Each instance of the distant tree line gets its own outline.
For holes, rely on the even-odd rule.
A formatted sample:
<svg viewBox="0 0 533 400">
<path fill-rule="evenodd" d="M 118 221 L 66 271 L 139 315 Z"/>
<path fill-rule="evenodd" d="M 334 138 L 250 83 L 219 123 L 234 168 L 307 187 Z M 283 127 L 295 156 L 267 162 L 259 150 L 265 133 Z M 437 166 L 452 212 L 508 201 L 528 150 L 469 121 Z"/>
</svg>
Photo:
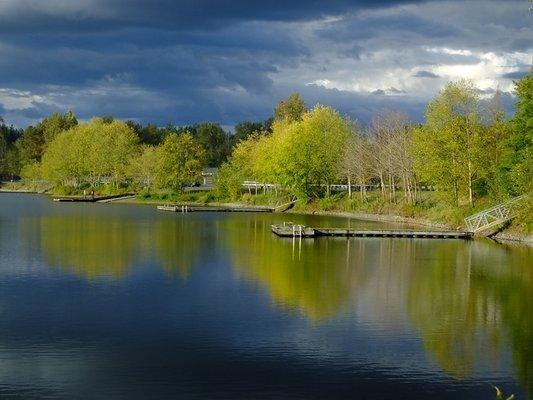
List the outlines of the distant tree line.
<svg viewBox="0 0 533 400">
<path fill-rule="evenodd" d="M 142 187 L 178 190 L 187 185 L 200 182 L 202 167 L 217 167 L 227 160 L 235 143 L 257 132 L 267 132 L 270 128 L 270 122 L 242 122 L 236 125 L 234 134 L 227 132 L 217 123 L 207 122 L 181 127 L 170 125 L 159 127 L 153 124 L 142 125 L 132 121 L 123 122 L 108 116 L 93 119 L 86 123 L 79 123 L 72 112 L 68 110 L 65 114 L 53 113 L 34 126 L 18 129 L 7 125 L 0 118 L 0 178 L 7 180 L 22 178 L 31 181 L 47 181 L 56 185 L 66 185 L 76 187 L 89 186 L 94 187 L 103 183 L 115 185 L 133 183 Z"/>
<path fill-rule="evenodd" d="M 220 197 L 237 199 L 242 193 L 242 182 L 248 180 L 273 184 L 276 191 L 281 190 L 300 197 L 315 198 L 329 194 L 331 184 L 348 183 L 350 198 L 354 187 L 361 202 L 367 201 L 367 187 L 378 187 L 384 201 L 414 203 L 419 200 L 420 187 L 430 185 L 445 201 L 456 205 L 464 201 L 473 205 L 476 199 L 488 195 L 495 198 L 503 198 L 531 191 L 533 116 L 533 76 L 531 72 L 516 83 L 516 112 L 510 119 L 505 117 L 498 92 L 488 101 L 483 101 L 470 81 L 450 82 L 427 105 L 425 123 L 413 124 L 404 113 L 397 111 L 382 111 L 366 126 L 341 115 L 330 107 L 318 105 L 309 110 L 296 92 L 274 107 L 273 116 L 265 121 L 248 121 L 237 123 L 233 133 L 226 132 L 218 123 L 206 122 L 184 127 L 144 125 L 131 121 L 123 122 L 107 116 L 80 123 L 71 111 L 64 114 L 53 113 L 36 125 L 21 130 L 7 125 L 0 119 L 0 174 L 4 180 L 19 176 L 27 180 L 44 180 L 59 185 L 95 187 L 104 183 L 115 186 L 128 185 L 150 189 L 168 189 L 177 191 L 199 181 L 203 166 L 220 167 L 216 179 L 216 190 Z"/>
</svg>

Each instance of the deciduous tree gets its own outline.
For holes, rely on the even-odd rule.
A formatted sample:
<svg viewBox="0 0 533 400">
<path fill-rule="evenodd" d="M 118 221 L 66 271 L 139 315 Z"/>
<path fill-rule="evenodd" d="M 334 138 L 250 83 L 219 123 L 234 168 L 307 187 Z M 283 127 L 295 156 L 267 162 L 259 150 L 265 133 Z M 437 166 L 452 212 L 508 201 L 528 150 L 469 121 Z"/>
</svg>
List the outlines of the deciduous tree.
<svg viewBox="0 0 533 400">
<path fill-rule="evenodd" d="M 165 140 L 158 150 L 159 159 L 156 171 L 156 182 L 159 188 L 169 188 L 180 192 L 184 186 L 193 184 L 201 179 L 202 166 L 205 155 L 204 151 L 189 133 L 180 134 L 172 133 L 167 136 Z"/>
<path fill-rule="evenodd" d="M 287 99 L 280 101 L 277 105 L 274 110 L 274 119 L 278 121 L 284 120 L 290 122 L 300 121 L 307 110 L 305 104 L 298 93 L 294 92 Z"/>
<path fill-rule="evenodd" d="M 484 132 L 480 123 L 477 93 L 472 83 L 468 81 L 451 82 L 427 105 L 426 116 L 426 122 L 423 127 L 415 130 L 413 138 L 413 152 L 415 159 L 415 166 L 425 181 L 435 184 L 439 191 L 450 194 L 454 203 L 458 204 L 460 194 L 466 194 L 470 205 L 474 204 L 474 186 L 476 182 L 483 174 L 484 140 Z"/>
</svg>

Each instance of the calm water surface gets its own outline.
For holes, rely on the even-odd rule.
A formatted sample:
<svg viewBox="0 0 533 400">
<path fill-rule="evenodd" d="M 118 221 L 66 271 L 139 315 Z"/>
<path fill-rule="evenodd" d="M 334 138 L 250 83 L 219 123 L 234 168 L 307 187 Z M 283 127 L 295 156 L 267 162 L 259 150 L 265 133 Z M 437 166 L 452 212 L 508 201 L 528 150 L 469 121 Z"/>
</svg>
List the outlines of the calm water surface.
<svg viewBox="0 0 533 400">
<path fill-rule="evenodd" d="M 380 228 L 386 224 L 322 217 L 257 214 L 202 213 L 178 214 L 156 212 L 152 206 L 105 204 L 58 204 L 37 195 L 0 194 L 0 398 L 118 399 L 241 398 L 336 399 L 491 399 L 493 383 L 522 400 L 533 394 L 533 252 L 529 249 L 476 241 L 371 238 L 299 240 L 273 238 L 269 225 L 286 219 L 311 225 Z"/>
</svg>

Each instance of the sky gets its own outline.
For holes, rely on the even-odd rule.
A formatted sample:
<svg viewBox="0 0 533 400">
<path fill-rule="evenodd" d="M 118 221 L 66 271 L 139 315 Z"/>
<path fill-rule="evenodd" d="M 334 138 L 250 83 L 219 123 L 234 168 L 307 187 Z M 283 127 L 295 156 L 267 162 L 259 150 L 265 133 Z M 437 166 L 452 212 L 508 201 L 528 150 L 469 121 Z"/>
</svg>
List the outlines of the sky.
<svg viewBox="0 0 533 400">
<path fill-rule="evenodd" d="M 298 91 L 309 107 L 318 103 L 332 106 L 344 115 L 366 122 L 383 109 L 404 111 L 415 121 L 422 121 L 426 104 L 449 81 L 463 78 L 472 79 L 482 98 L 488 98 L 499 88 L 506 110 L 513 112 L 513 82 L 528 71 L 533 61 L 533 3 L 527 0 L 351 0 L 81 0 L 0 0 L 0 114 L 7 123 L 20 127 L 32 124 L 52 112 L 71 110 L 82 120 L 104 115 L 145 123 L 185 125 L 205 121 L 219 122 L 227 128 L 243 120 L 264 120 L 270 116 L 276 103 L 293 92 Z"/>
</svg>

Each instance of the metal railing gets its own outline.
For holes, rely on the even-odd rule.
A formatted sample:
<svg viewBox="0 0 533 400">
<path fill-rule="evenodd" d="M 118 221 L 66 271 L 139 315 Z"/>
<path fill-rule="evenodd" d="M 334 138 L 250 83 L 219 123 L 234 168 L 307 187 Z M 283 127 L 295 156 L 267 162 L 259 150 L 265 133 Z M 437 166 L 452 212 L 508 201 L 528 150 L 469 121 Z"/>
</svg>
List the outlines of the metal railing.
<svg viewBox="0 0 533 400">
<path fill-rule="evenodd" d="M 519 203 L 527 198 L 527 195 L 523 195 L 487 209 L 468 217 L 464 220 L 468 232 L 476 233 L 487 229 L 493 227 L 513 218 L 517 215 L 518 207 L 517 207 Z"/>
</svg>

